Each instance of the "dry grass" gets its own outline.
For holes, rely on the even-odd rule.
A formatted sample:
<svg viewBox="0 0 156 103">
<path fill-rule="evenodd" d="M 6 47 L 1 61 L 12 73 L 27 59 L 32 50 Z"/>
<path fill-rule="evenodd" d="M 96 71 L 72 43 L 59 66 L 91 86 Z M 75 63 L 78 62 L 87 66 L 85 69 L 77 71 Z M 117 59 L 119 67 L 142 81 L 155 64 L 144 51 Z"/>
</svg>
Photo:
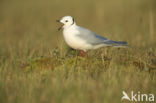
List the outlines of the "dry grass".
<svg viewBox="0 0 156 103">
<path fill-rule="evenodd" d="M 121 103 L 122 91 L 125 90 L 128 94 L 132 90 L 136 92 L 140 91 L 142 93 L 151 93 L 156 94 L 156 44 L 155 34 L 156 21 L 155 23 L 156 13 L 155 0 L 116 0 L 118 1 L 110 0 L 81 0 L 77 1 L 45 0 L 10 0 L 12 1 L 2 0 L 0 2 L 0 103 L 92 103 Z M 104 48 L 87 52 L 87 56 L 84 58 L 77 56 L 78 52 L 67 47 L 63 40 L 62 33 L 57 31 L 58 24 L 54 21 L 57 19 L 65 15 L 72 15 L 75 19 L 78 25 L 81 25 L 109 38 L 115 40 L 122 40 L 126 41 L 130 44 L 130 48 L 126 49 L 108 48 Z"/>
</svg>

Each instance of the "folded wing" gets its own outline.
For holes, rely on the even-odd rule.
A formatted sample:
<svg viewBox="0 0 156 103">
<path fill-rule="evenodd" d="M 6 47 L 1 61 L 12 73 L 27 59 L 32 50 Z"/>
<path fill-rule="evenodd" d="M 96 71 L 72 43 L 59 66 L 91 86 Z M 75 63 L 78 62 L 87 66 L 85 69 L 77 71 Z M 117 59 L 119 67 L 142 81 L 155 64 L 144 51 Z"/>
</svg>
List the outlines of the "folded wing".
<svg viewBox="0 0 156 103">
<path fill-rule="evenodd" d="M 121 41 L 116 41 L 110 40 L 93 32 L 85 28 L 79 27 L 78 29 L 79 33 L 77 35 L 78 37 L 84 40 L 90 44 L 93 45 L 97 45 L 104 44 L 110 46 L 127 46 L 127 42 Z"/>
</svg>

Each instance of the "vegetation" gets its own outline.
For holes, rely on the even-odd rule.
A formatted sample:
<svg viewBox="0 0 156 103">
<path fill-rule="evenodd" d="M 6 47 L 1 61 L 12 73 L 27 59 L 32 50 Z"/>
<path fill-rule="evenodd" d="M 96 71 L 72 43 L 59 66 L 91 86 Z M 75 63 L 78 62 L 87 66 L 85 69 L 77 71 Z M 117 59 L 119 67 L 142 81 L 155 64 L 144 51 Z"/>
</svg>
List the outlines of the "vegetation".
<svg viewBox="0 0 156 103">
<path fill-rule="evenodd" d="M 156 95 L 156 40 L 155 36 L 156 22 L 155 23 L 156 13 L 155 0 L 79 0 L 75 1 L 71 0 L 66 1 L 56 0 L 1 0 L 0 3 L 0 103 L 121 103 L 122 91 L 125 91 L 129 96 L 131 91 L 149 94 L 151 93 Z M 66 45 L 63 39 L 62 32 L 58 32 L 57 29 L 60 26 L 55 21 L 66 15 L 70 15 L 74 17 L 77 24 L 88 28 L 97 33 L 114 40 L 125 41 L 129 42 L 130 48 L 103 48 L 96 50 L 88 51 L 86 57 L 82 57 L 78 56 L 78 51 L 73 50 Z M 126 103 L 130 101 L 124 100 L 123 103 Z"/>
</svg>

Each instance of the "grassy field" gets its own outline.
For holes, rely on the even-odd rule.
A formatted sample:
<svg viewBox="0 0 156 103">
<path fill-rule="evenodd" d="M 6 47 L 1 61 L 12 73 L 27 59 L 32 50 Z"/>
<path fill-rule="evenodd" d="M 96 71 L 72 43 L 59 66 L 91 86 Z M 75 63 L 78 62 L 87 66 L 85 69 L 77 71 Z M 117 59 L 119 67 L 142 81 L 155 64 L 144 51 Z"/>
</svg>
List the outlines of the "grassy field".
<svg viewBox="0 0 156 103">
<path fill-rule="evenodd" d="M 156 95 L 156 30 L 156 0 L 79 0 L 75 1 L 71 0 L 43 0 L 1 0 L 0 3 L 0 103 L 133 103 L 126 100 L 121 101 L 121 97 L 123 96 L 122 91 L 124 91 L 130 96 L 131 91 L 149 94 L 151 93 Z M 90 29 L 95 32 L 109 38 L 114 40 L 125 41 L 129 42 L 130 48 L 123 49 L 113 48 L 103 48 L 87 52 L 87 56 L 85 58 L 77 56 L 79 52 L 69 48 L 63 40 L 62 32 L 58 32 L 57 29 L 60 25 L 55 21 L 66 15 L 70 15 L 74 17 L 77 24 Z"/>
</svg>

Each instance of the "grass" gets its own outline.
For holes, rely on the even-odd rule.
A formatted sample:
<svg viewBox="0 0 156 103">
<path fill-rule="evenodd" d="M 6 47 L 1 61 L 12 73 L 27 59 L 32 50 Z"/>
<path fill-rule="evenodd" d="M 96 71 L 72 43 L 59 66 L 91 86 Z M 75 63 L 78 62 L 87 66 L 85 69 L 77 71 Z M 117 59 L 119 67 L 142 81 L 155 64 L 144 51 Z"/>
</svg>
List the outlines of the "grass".
<svg viewBox="0 0 156 103">
<path fill-rule="evenodd" d="M 155 30 L 156 24 L 155 19 L 156 15 L 155 0 L 120 0 L 116 1 L 110 0 L 84 0 L 74 1 L 48 0 L 44 1 L 40 0 L 13 0 L 15 1 L 2 0 L 0 3 L 0 75 L 0 103 L 120 103 L 123 89 L 129 96 L 131 91 L 149 94 L 151 93 L 156 94 L 156 47 Z M 54 21 L 65 15 L 72 15 L 75 19 L 78 25 L 81 25 L 90 29 L 104 36 L 114 40 L 127 41 L 131 47 L 126 49 L 110 48 L 103 48 L 87 52 L 87 56 L 85 58 L 77 56 L 79 52 L 69 48 L 65 43 L 62 36 L 62 33 L 57 31 L 58 24 Z M 123 103 L 127 103 L 129 101 L 124 100 Z"/>
</svg>

